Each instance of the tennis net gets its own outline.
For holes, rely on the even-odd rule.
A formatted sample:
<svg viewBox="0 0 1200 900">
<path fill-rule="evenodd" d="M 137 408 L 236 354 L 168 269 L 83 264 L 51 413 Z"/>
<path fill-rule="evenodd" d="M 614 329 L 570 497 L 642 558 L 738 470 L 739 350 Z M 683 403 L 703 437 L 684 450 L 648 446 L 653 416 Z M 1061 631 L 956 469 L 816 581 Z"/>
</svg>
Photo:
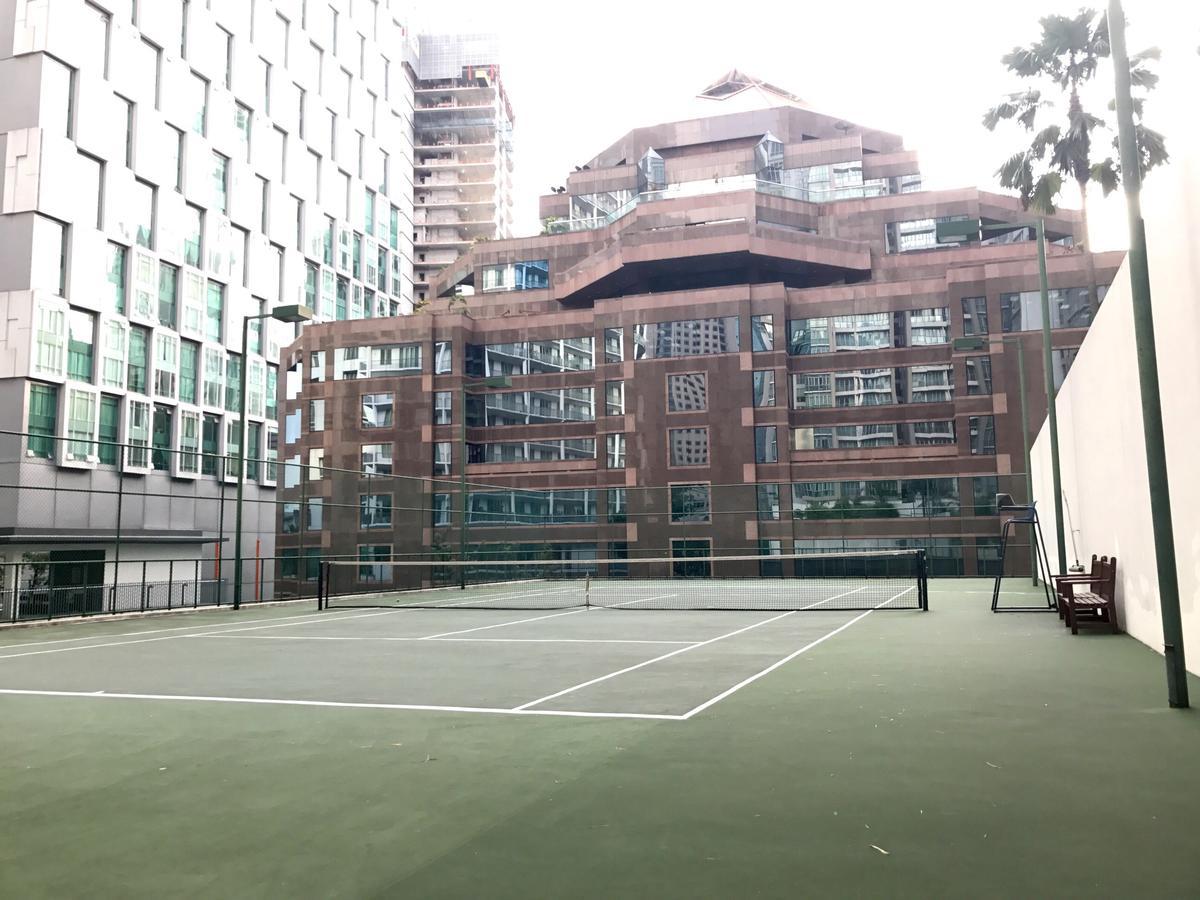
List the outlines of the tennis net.
<svg viewBox="0 0 1200 900">
<path fill-rule="evenodd" d="M 406 560 L 337 560 L 321 562 L 317 605 L 322 609 L 363 607 L 541 609 L 588 606 L 633 609 L 823 610 L 928 609 L 926 552 L 922 550 L 830 554 L 606 559 L 418 561 Z"/>
</svg>

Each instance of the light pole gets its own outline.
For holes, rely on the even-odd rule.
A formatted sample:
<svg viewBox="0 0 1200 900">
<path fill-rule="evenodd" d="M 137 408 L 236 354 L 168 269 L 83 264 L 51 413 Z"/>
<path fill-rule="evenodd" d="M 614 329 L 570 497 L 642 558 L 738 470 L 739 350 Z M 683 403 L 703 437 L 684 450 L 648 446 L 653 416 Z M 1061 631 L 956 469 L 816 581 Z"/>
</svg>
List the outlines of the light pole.
<svg viewBox="0 0 1200 900">
<path fill-rule="evenodd" d="M 273 319 L 292 324 L 310 321 L 313 317 L 313 311 L 305 305 L 280 305 L 268 313 L 243 316 L 241 339 L 241 363 L 239 375 L 240 409 L 237 484 L 235 508 L 235 560 L 233 609 L 240 609 L 242 592 L 242 552 L 243 502 L 247 447 L 248 419 L 247 387 L 248 383 L 248 334 L 250 321 Z M 263 337 L 260 333 L 260 351 Z"/>
<path fill-rule="evenodd" d="M 962 243 L 976 240 L 987 231 L 1002 231 L 1020 228 L 1033 228 L 1036 234 L 1039 272 L 1039 280 L 1042 322 L 1044 378 L 1051 447 L 1052 482 L 1057 550 L 1058 574 L 1065 575 L 1067 570 L 1059 443 L 1053 371 L 1052 341 L 1044 219 L 1040 217 L 1032 221 L 999 223 L 984 225 L 980 219 L 968 219 L 936 223 L 936 243 Z M 1025 468 L 1029 468 L 1028 457 Z"/>
<path fill-rule="evenodd" d="M 977 351 L 995 344 L 1011 344 L 1016 346 L 1020 400 L 1025 476 L 1026 499 L 1029 504 L 1033 502 L 1031 466 L 1031 452 L 1029 434 L 1029 423 L 1027 407 L 1025 370 L 1023 356 L 1023 343 L 1020 338 L 965 337 L 955 339 L 952 346 L 955 351 Z M 1038 577 L 1037 548 L 1035 541 L 1031 539 L 1031 575 L 1033 586 L 1038 586 Z"/>
<path fill-rule="evenodd" d="M 467 398 L 469 389 L 510 387 L 512 382 L 508 376 L 494 376 L 474 382 L 462 382 L 460 389 L 460 471 L 459 494 L 460 530 L 460 589 L 465 589 L 466 566 L 461 564 L 465 562 L 468 532 L 467 457 Z"/>
</svg>

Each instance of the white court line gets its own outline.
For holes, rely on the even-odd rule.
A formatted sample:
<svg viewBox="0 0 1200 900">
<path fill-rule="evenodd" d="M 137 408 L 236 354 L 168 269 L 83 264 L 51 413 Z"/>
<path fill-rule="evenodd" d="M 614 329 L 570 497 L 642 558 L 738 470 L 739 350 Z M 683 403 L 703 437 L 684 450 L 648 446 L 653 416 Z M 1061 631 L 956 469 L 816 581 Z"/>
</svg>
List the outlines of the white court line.
<svg viewBox="0 0 1200 900">
<path fill-rule="evenodd" d="M 716 704 L 816 646 L 858 622 L 876 610 L 915 589 L 910 587 L 890 598 L 877 606 L 867 610 L 854 618 L 758 672 L 683 714 L 683 718 L 686 720 Z"/>
<path fill-rule="evenodd" d="M 482 643 L 533 643 L 630 644 L 675 645 L 691 645 L 694 641 L 667 640 L 615 639 L 529 638 L 482 638 L 371 636 L 366 637 L 350 636 L 272 635 L 249 635 L 222 633 L 215 633 L 210 635 L 197 635 L 197 637 L 207 637 L 246 640 L 318 641 L 369 642 L 416 642 L 421 641 Z"/>
<path fill-rule="evenodd" d="M 792 615 L 799 611 L 813 607 L 814 603 L 781 614 L 728 633 L 683 647 L 679 649 L 571 687 L 515 707 L 516 710 L 523 710 L 546 701 L 590 686 L 706 645 L 734 636 Z M 858 589 L 821 600 L 817 603 L 823 603 L 854 592 Z"/>
<path fill-rule="evenodd" d="M 278 622 L 296 619 L 322 617 L 322 611 L 300 615 L 276 618 L 266 617 L 223 623 L 219 622 L 157 629 L 148 629 L 105 635 L 95 635 L 46 641 L 37 641 L 0 645 L 0 650 L 51 645 L 101 639 L 105 637 L 116 637 L 133 636 L 239 625 L 250 623 L 271 621 Z M 101 618 L 88 620 L 77 624 L 102 624 L 109 620 Z M 229 605 L 221 607 L 200 608 L 203 611 L 232 610 Z"/>
<path fill-rule="evenodd" d="M 559 612 L 522 619 L 436 634 L 423 637 L 422 640 L 431 640 L 443 638 L 513 625 L 587 612 L 597 607 L 572 608 L 564 612 Z M 620 606 L 669 598 L 677 595 L 670 594 L 644 598 L 640 598 L 621 604 L 614 604 L 611 606 Z"/>
<path fill-rule="evenodd" d="M 96 644 L 91 644 L 0 655 L 0 660 L 14 658 L 129 645 L 193 637 L 204 637 L 210 634 L 221 634 L 281 627 L 287 627 L 306 623 L 288 622 L 277 622 L 273 624 L 235 628 L 225 631 L 202 633 L 173 634 L 160 637 L 126 641 L 113 641 Z M 318 620 L 330 622 L 390 614 L 396 610 L 389 609 L 381 612 L 325 618 Z"/>
<path fill-rule="evenodd" d="M 682 721 L 683 715 L 559 710 L 533 710 L 502 708 L 331 701 L 270 698 L 248 698 L 220 696 L 120 693 L 39 690 L 0 689 L 0 695 L 65 697 L 108 700 L 115 699 L 181 701 L 360 709 L 471 713 L 485 713 L 501 715 L 527 715 L 581 718 L 659 720 Z"/>
</svg>

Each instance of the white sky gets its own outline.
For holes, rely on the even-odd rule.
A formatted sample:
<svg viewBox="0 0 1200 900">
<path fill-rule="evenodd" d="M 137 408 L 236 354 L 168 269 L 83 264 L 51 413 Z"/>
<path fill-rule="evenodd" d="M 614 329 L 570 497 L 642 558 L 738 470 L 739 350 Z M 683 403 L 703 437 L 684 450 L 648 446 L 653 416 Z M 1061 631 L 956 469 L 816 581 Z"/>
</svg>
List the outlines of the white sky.
<svg viewBox="0 0 1200 900">
<path fill-rule="evenodd" d="M 724 0 L 603 0 L 587 4 L 560 0 L 419 0 L 416 29 L 431 31 L 494 31 L 502 41 L 502 74 L 516 115 L 514 190 L 517 234 L 538 232 L 537 197 L 565 180 L 566 174 L 634 127 L 679 119 L 695 93 L 734 67 L 793 91 L 817 111 L 902 135 L 908 147 L 918 151 L 926 188 L 997 187 L 993 173 L 1004 158 L 1022 146 L 1023 131 L 988 133 L 981 124 L 982 113 L 1005 93 L 1023 86 L 999 61 L 1014 45 L 1032 42 L 1039 33 L 1037 18 L 1052 12 L 1073 13 L 1085 0 L 1013 0 L 987 4 L 972 0 L 857 0 L 853 3 L 824 0 L 770 0 L 741 4 Z M 1170 151 L 1174 124 L 1195 113 L 1194 91 L 1200 86 L 1200 2 L 1196 0 L 1125 0 L 1131 53 L 1152 45 L 1163 48 L 1162 83 L 1147 106 L 1147 124 L 1165 133 Z M 1119 191 L 1106 201 L 1090 194 L 1093 249 L 1123 248 L 1126 244 L 1125 203 Z M 1078 207 L 1078 194 L 1072 184 L 1062 195 L 1063 206 Z M 1096 87 L 1111 94 L 1111 68 L 1105 68 Z"/>
</svg>

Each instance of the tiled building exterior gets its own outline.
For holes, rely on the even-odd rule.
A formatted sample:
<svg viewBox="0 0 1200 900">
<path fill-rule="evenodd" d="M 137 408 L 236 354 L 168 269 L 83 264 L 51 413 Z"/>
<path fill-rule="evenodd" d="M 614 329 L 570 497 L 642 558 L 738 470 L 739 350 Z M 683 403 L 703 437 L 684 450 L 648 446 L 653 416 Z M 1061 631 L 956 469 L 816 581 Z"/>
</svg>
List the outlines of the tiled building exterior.
<svg viewBox="0 0 1200 900">
<path fill-rule="evenodd" d="M 242 317 L 268 312 L 277 305 L 305 303 L 323 320 L 399 315 L 412 309 L 412 43 L 397 0 L 204 0 L 0 0 L 0 407 L 8 413 L 4 427 L 33 437 L 0 436 L 8 489 L 0 499 L 0 562 L 47 550 L 112 563 L 118 492 L 122 491 L 122 559 L 164 559 L 208 557 L 232 534 L 232 457 L 237 448 Z M 247 405 L 250 462 L 245 554 L 274 552 L 278 347 L 294 339 L 292 326 L 270 320 L 250 334 Z"/>
<path fill-rule="evenodd" d="M 283 355 L 295 376 L 292 395 L 280 400 L 293 423 L 282 456 L 329 467 L 281 494 L 294 508 L 278 540 L 283 552 L 312 557 L 291 574 L 312 579 L 319 554 L 360 557 L 359 582 L 386 584 L 394 573 L 370 560 L 440 550 L 456 554 L 462 534 L 456 483 L 464 464 L 471 484 L 466 538 L 473 550 L 576 557 L 930 547 L 934 572 L 974 574 L 994 569 L 999 527 L 991 505 L 998 488 L 1020 493 L 1023 458 L 1015 340 L 1023 345 L 1032 429 L 1045 417 L 1036 244 L 1015 199 L 977 190 L 922 191 L 916 155 L 897 137 L 813 112 L 779 94 L 775 106 L 634 130 L 566 178 L 565 190 L 542 198 L 545 235 L 478 244 L 433 282 L 439 299 L 408 319 L 310 327 Z M 1122 255 L 1079 251 L 1080 216 L 1066 210 L 1046 219 L 1057 379 L 1068 364 Z M 295 524 L 307 502 L 324 506 L 322 522 L 304 530 Z M 993 343 L 981 351 L 955 352 L 951 341 L 977 335 Z M 465 411 L 467 454 L 458 449 Z M 475 383 L 507 376 L 505 388 Z"/>
</svg>

